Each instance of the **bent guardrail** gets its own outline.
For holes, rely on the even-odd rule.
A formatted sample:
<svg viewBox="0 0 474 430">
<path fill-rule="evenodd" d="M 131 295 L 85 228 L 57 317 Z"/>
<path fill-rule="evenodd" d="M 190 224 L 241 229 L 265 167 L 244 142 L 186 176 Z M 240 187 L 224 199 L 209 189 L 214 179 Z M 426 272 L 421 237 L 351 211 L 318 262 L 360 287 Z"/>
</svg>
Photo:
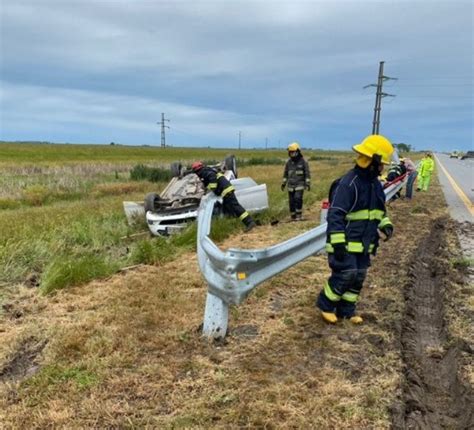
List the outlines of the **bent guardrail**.
<svg viewBox="0 0 474 430">
<path fill-rule="evenodd" d="M 225 336 L 228 324 L 228 305 L 233 304 L 239 305 L 256 286 L 311 256 L 316 254 L 325 248 L 327 222 L 286 241 L 266 248 L 246 250 L 234 248 L 223 251 L 219 249 L 209 237 L 214 205 L 220 199 L 211 192 L 202 199 L 198 214 L 197 251 L 200 269 L 208 285 L 208 291 L 205 310 L 203 332 L 205 336 L 216 338 Z M 390 184 L 384 191 L 388 202 L 405 184 L 407 178 L 401 177 L 398 181 Z"/>
</svg>

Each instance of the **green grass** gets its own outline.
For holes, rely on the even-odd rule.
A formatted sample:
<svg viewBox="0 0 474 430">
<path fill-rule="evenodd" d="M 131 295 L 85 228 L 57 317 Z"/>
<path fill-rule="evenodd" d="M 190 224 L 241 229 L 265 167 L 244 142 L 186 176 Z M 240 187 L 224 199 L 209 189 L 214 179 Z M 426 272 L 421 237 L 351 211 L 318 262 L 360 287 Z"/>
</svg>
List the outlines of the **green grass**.
<svg viewBox="0 0 474 430">
<path fill-rule="evenodd" d="M 0 284 L 13 284 L 24 280 L 33 274 L 40 277 L 40 290 L 45 293 L 108 276 L 121 267 L 139 263 L 150 264 L 163 263 L 186 251 L 196 249 L 196 225 L 192 224 L 180 234 L 169 238 L 147 238 L 133 242 L 121 238 L 147 228 L 144 222 L 130 228 L 126 223 L 122 205 L 123 200 L 142 200 L 147 193 L 161 191 L 167 183 L 170 162 L 179 160 L 185 165 L 196 159 L 222 160 L 231 151 L 202 148 L 168 148 L 164 150 L 157 148 L 87 145 L 16 144 L 0 143 L 0 270 Z M 240 176 L 250 176 L 260 183 L 266 183 L 269 195 L 270 209 L 255 216 L 262 224 L 288 216 L 288 195 L 279 190 L 287 151 L 255 151 L 243 150 L 233 152 L 238 156 Z M 323 152 L 324 156 L 332 157 L 330 161 L 310 161 L 314 188 L 304 196 L 305 208 L 316 204 L 325 197 L 331 181 L 350 166 L 350 159 L 345 153 Z M 213 220 L 211 236 L 217 243 L 244 228 L 239 220 L 223 218 Z M 137 182 L 130 179 L 130 170 L 139 163 L 143 166 L 138 173 L 147 170 L 144 181 Z M 154 184 L 148 171 L 160 171 L 159 182 Z M 315 152 L 307 151 L 307 158 L 320 156 Z"/>
<path fill-rule="evenodd" d="M 50 391 L 59 385 L 71 383 L 81 390 L 86 389 L 95 385 L 99 382 L 98 376 L 84 368 L 78 367 L 64 367 L 55 364 L 46 366 L 41 369 L 40 372 L 24 382 L 23 385 L 39 392 L 42 391 Z"/>
</svg>

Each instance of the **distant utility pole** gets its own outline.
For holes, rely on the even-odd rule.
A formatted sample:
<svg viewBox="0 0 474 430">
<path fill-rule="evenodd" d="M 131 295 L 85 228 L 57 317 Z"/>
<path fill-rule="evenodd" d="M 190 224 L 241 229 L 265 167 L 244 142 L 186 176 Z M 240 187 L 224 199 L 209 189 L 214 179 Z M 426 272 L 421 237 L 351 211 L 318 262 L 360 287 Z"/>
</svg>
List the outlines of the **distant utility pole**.
<svg viewBox="0 0 474 430">
<path fill-rule="evenodd" d="M 166 114 L 162 113 L 162 118 L 161 122 L 157 122 L 157 124 L 161 125 L 161 148 L 165 148 L 166 147 L 165 132 L 165 128 L 169 128 L 167 129 L 171 128 L 165 124 L 166 121 L 170 121 L 169 119 L 165 119 L 164 115 Z"/>
<path fill-rule="evenodd" d="M 241 134 L 242 134 L 240 130 L 239 132 L 239 139 L 238 148 L 240 151 L 241 147 Z"/>
<path fill-rule="evenodd" d="M 378 80 L 377 84 L 370 84 L 363 87 L 364 88 L 375 87 L 377 88 L 376 95 L 373 120 L 372 134 L 379 135 L 380 122 L 380 118 L 382 98 L 387 97 L 395 97 L 395 95 L 386 93 L 383 92 L 383 82 L 389 80 L 396 80 L 399 78 L 395 78 L 384 76 L 383 72 L 384 68 L 384 61 L 380 61 L 379 68 Z"/>
</svg>

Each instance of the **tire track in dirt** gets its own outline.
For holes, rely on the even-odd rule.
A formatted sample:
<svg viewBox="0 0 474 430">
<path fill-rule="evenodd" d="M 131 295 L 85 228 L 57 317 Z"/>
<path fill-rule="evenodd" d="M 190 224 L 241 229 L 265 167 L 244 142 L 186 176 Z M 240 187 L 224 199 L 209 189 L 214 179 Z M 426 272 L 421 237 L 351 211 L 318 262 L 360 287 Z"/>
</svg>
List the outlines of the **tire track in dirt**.
<svg viewBox="0 0 474 430">
<path fill-rule="evenodd" d="M 446 218 L 439 218 L 433 225 L 430 234 L 421 241 L 413 256 L 413 262 L 408 273 L 408 281 L 404 287 L 405 303 L 405 314 L 403 319 L 401 336 L 402 356 L 404 362 L 403 405 L 393 419 L 394 429 L 465 429 L 474 427 L 474 417 L 473 410 L 474 398 L 471 387 L 461 381 L 459 374 L 460 368 L 459 359 L 460 353 L 458 344 L 451 339 L 446 322 L 445 313 L 446 302 L 449 298 L 449 280 L 452 272 L 449 263 L 449 257 L 446 247 L 446 230 L 448 222 Z"/>
</svg>

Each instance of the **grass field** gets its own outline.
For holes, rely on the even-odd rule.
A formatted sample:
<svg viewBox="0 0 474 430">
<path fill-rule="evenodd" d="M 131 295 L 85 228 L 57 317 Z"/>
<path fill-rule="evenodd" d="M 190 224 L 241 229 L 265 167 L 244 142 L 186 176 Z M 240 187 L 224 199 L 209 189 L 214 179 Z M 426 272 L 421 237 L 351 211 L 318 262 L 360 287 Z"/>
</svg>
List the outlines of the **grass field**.
<svg viewBox="0 0 474 430">
<path fill-rule="evenodd" d="M 57 155 L 51 147 L 41 161 L 32 161 L 45 146 L 0 146 L 6 155 L 1 165 L 2 181 L 10 181 L 3 197 L 17 203 L 0 209 L 0 420 L 2 428 L 98 428 L 229 429 L 325 428 L 390 429 L 404 388 L 404 352 L 401 326 L 404 320 L 404 286 L 413 279 L 408 270 L 419 252 L 416 245 L 431 234 L 432 225 L 445 215 L 445 206 L 438 180 L 434 180 L 428 194 L 416 194 L 414 202 L 397 201 L 388 209 L 395 226 L 395 237 L 381 248 L 369 273 L 358 309 L 366 322 L 357 328 L 345 322 L 332 326 L 324 324 L 314 308 L 314 300 L 329 272 L 324 256 L 314 256 L 259 286 L 242 305 L 230 307 L 229 334 L 224 341 L 213 343 L 201 338 L 201 324 L 207 288 L 198 269 L 195 248 L 196 225 L 175 238 L 122 239 L 147 226 L 127 227 L 121 200 L 141 200 L 146 192 L 159 190 L 166 184 L 131 180 L 128 171 L 138 163 L 165 167 L 171 160 L 220 159 L 228 151 L 171 149 L 164 154 L 155 148 L 96 148 L 95 161 L 81 160 L 82 151 L 94 151 L 94 147 L 59 146 Z M 250 159 L 285 160 L 285 152 L 252 151 L 236 155 L 244 161 L 240 174 L 268 184 L 270 209 L 258 216 L 263 225 L 244 235 L 236 219 L 215 219 L 212 234 L 220 247 L 260 248 L 296 235 L 319 224 L 320 200 L 326 196 L 331 181 L 352 166 L 352 153 L 307 153 L 313 177 L 312 190 L 305 193 L 305 222 L 269 224 L 272 219 L 288 219 L 287 195 L 279 189 L 283 164 L 254 164 Z M 471 290 L 462 283 L 463 258 L 457 254 L 455 231 L 446 226 L 447 243 L 442 245 L 452 258 L 454 276 L 449 279 L 445 321 L 456 338 L 471 342 L 469 316 L 473 307 Z M 463 380 L 474 381 L 473 365 L 467 356 L 460 361 Z M 47 193 L 25 199 L 28 187 L 37 187 Z M 440 354 L 456 342 L 450 338 L 434 352 Z M 65 187 L 64 196 L 56 195 L 62 183 Z M 410 291 L 424 287 L 420 285 L 410 285 Z M 128 271 L 119 269 L 139 264 Z"/>
<path fill-rule="evenodd" d="M 151 264 L 166 260 L 176 253 L 194 246 L 194 227 L 186 234 L 170 240 L 150 238 L 131 242 L 122 238 L 147 229 L 144 223 L 130 228 L 126 223 L 122 207 L 122 200 L 143 200 L 146 193 L 163 189 L 167 182 L 134 181 L 130 179 L 130 170 L 138 164 L 168 169 L 171 162 L 178 161 L 188 165 L 196 159 L 221 160 L 228 154 L 229 150 L 137 147 L 85 145 L 14 144 L 2 143 L 0 147 L 0 229 L 3 233 L 0 239 L 0 285 L 24 282 L 40 286 L 41 291 L 46 292 L 108 276 L 123 267 L 141 263 Z M 279 192 L 279 184 L 286 155 L 284 151 L 244 151 L 236 151 L 239 162 L 241 176 L 249 175 L 259 182 L 267 182 L 272 208 L 260 216 L 262 222 L 287 215 L 286 193 Z M 310 161 L 316 179 L 312 193 L 306 193 L 306 204 L 311 204 L 325 196 L 330 180 L 347 167 L 349 159 L 342 153 L 308 151 L 306 158 L 319 161 Z M 214 231 L 222 239 L 239 227 L 235 220 L 222 220 Z"/>
</svg>

